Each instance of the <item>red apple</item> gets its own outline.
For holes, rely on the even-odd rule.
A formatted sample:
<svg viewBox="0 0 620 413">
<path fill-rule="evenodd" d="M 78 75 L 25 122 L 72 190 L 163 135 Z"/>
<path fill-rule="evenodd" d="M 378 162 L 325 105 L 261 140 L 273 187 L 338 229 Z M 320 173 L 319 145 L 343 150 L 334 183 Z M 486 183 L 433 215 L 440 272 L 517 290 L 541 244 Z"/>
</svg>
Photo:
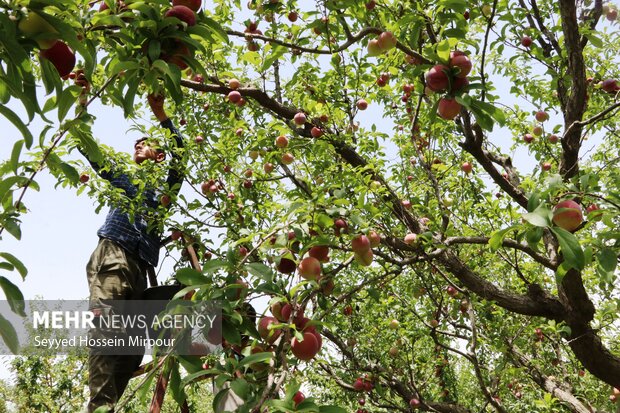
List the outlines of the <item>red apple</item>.
<svg viewBox="0 0 620 413">
<path fill-rule="evenodd" d="M 244 246 L 240 246 L 238 250 L 239 254 L 242 258 L 246 256 L 248 253 L 248 249 L 245 247 Z"/>
<path fill-rule="evenodd" d="M 401 202 L 402 206 L 406 209 L 411 209 L 412 205 L 410 201 L 408 200 L 402 200 Z"/>
<path fill-rule="evenodd" d="M 240 81 L 237 79 L 233 78 L 228 81 L 228 84 L 229 88 L 235 90 L 239 88 L 240 86 Z"/>
<path fill-rule="evenodd" d="M 451 297 L 455 297 L 458 293 L 458 290 L 452 286 L 448 286 L 446 289 L 447 294 Z"/>
<path fill-rule="evenodd" d="M 285 148 L 287 147 L 289 142 L 287 137 L 282 135 L 279 135 L 275 140 L 275 146 L 279 148 Z"/>
<path fill-rule="evenodd" d="M 381 54 L 383 50 L 380 45 L 378 39 L 372 39 L 368 42 L 367 51 L 369 56 L 377 56 Z"/>
<path fill-rule="evenodd" d="M 397 40 L 393 33 L 388 31 L 385 31 L 380 34 L 377 40 L 378 44 L 382 51 L 386 51 L 391 49 L 395 47 L 397 43 Z"/>
<path fill-rule="evenodd" d="M 196 136 L 194 140 L 198 144 L 202 143 L 204 140 L 205 139 L 201 136 L 200 135 Z"/>
<path fill-rule="evenodd" d="M 534 136 L 528 133 L 529 134 L 525 134 L 523 137 L 524 142 L 529 144 L 530 143 L 534 140 Z"/>
<path fill-rule="evenodd" d="M 532 38 L 526 35 L 523 35 L 521 39 L 521 45 L 527 48 L 528 48 L 532 45 L 533 41 Z"/>
<path fill-rule="evenodd" d="M 304 401 L 305 400 L 305 396 L 301 391 L 297 391 L 293 397 L 293 400 L 292 398 L 295 407 L 300 403 Z"/>
<path fill-rule="evenodd" d="M 305 361 L 311 360 L 317 354 L 320 349 L 319 343 L 315 334 L 315 333 L 308 331 L 303 333 L 303 340 L 297 340 L 297 338 L 294 338 L 291 343 L 291 349 L 293 354 L 299 359 Z"/>
<path fill-rule="evenodd" d="M 72 50 L 68 46 L 67 44 L 59 40 L 54 43 L 50 48 L 40 51 L 40 57 L 49 60 L 54 66 L 62 78 L 68 76 L 74 68 L 76 61 L 76 57 Z"/>
<path fill-rule="evenodd" d="M 281 329 L 273 330 L 269 328 L 273 324 L 278 324 L 278 320 L 274 317 L 269 316 L 265 316 L 260 319 L 258 326 L 258 331 L 260 336 L 266 341 L 271 344 L 277 340 L 281 333 Z"/>
<path fill-rule="evenodd" d="M 606 19 L 611 22 L 613 22 L 617 20 L 618 14 L 618 10 L 614 8 L 610 8 L 608 12 L 606 14 Z"/>
<path fill-rule="evenodd" d="M 79 181 L 84 184 L 88 182 L 89 180 L 89 175 L 85 173 L 82 173 L 79 178 Z"/>
<path fill-rule="evenodd" d="M 334 225 L 336 233 L 336 235 L 339 235 L 341 231 L 342 232 L 347 232 L 348 230 L 348 226 L 347 222 L 343 219 L 339 218 L 334 221 Z"/>
<path fill-rule="evenodd" d="M 620 85 L 619 87 L 616 79 L 607 79 L 601 82 L 601 89 L 609 93 L 614 93 L 620 90 Z"/>
<path fill-rule="evenodd" d="M 368 106 L 368 102 L 367 101 L 363 99 L 359 99 L 356 103 L 356 107 L 360 110 L 366 110 Z"/>
<path fill-rule="evenodd" d="M 554 224 L 570 232 L 574 231 L 580 226 L 583 221 L 583 216 L 581 206 L 573 200 L 565 200 L 560 202 L 554 207 L 552 220 Z"/>
<path fill-rule="evenodd" d="M 549 142 L 553 144 L 557 143 L 559 141 L 559 137 L 557 135 L 553 134 L 548 137 Z"/>
<path fill-rule="evenodd" d="M 454 77 L 451 87 L 451 91 L 453 92 L 457 92 L 461 90 L 469 85 L 469 81 L 465 76 L 464 78 L 456 77 L 455 79 Z"/>
<path fill-rule="evenodd" d="M 381 241 L 381 236 L 375 231 L 369 231 L 368 236 L 369 241 L 372 248 L 378 247 L 380 245 Z"/>
<path fill-rule="evenodd" d="M 410 406 L 415 409 L 416 408 L 418 408 L 421 404 L 421 402 L 416 398 L 412 398 L 409 402 Z"/>
<path fill-rule="evenodd" d="M 535 119 L 539 122 L 543 122 L 549 119 L 549 116 L 546 111 L 538 110 L 535 115 Z"/>
<path fill-rule="evenodd" d="M 303 112 L 299 112 L 294 115 L 293 120 L 296 125 L 303 125 L 306 121 L 306 116 Z"/>
<path fill-rule="evenodd" d="M 461 170 L 468 174 L 472 172 L 473 168 L 472 164 L 469 162 L 463 162 L 461 166 Z"/>
<path fill-rule="evenodd" d="M 278 271 L 285 274 L 290 274 L 294 272 L 297 266 L 295 262 L 291 259 L 290 258 L 282 257 L 279 262 L 277 266 Z"/>
<path fill-rule="evenodd" d="M 232 103 L 238 103 L 242 97 L 240 93 L 238 91 L 234 90 L 230 92 L 229 91 L 228 97 L 227 95 L 229 101 Z"/>
<path fill-rule="evenodd" d="M 442 98 L 439 103 L 437 111 L 440 117 L 447 120 L 451 120 L 455 118 L 459 113 L 462 106 L 453 98 Z"/>
<path fill-rule="evenodd" d="M 321 265 L 318 259 L 310 256 L 301 260 L 298 267 L 298 271 L 301 276 L 305 279 L 310 280 L 318 280 L 321 274 Z"/>
<path fill-rule="evenodd" d="M 165 207 L 166 207 L 171 204 L 171 199 L 169 195 L 168 195 L 165 194 L 160 197 L 160 204 Z"/>
<path fill-rule="evenodd" d="M 542 162 L 541 169 L 544 171 L 549 171 L 551 169 L 552 165 L 552 164 L 548 162 L 544 162 L 543 164 Z"/>
<path fill-rule="evenodd" d="M 368 266 L 372 264 L 374 255 L 372 249 L 367 249 L 369 250 L 362 252 L 364 253 L 355 253 L 355 259 L 360 265 L 364 266 Z"/>
<path fill-rule="evenodd" d="M 314 138 L 318 138 L 322 136 L 323 132 L 320 128 L 316 127 L 312 127 L 311 132 L 311 136 Z"/>
<path fill-rule="evenodd" d="M 365 252 L 371 248 L 370 241 L 368 237 L 362 234 L 360 234 L 353 238 L 351 244 L 352 248 L 355 253 L 361 254 Z"/>
<path fill-rule="evenodd" d="M 245 180 L 243 183 L 243 187 L 247 189 L 249 189 L 253 187 L 253 182 L 250 180 Z"/>
<path fill-rule="evenodd" d="M 415 243 L 417 239 L 417 235 L 414 233 L 408 233 L 404 238 L 404 242 L 409 245 L 411 245 Z"/>
<path fill-rule="evenodd" d="M 369 11 L 373 10 L 376 6 L 376 4 L 375 0 L 371 0 L 365 3 L 365 8 Z"/>
<path fill-rule="evenodd" d="M 274 168 L 274 165 L 271 163 L 265 163 L 263 167 L 265 173 L 269 174 L 269 173 L 273 172 Z"/>
<path fill-rule="evenodd" d="M 458 68 L 458 72 L 454 75 L 458 78 L 465 78 L 470 72 L 472 68 L 472 63 L 468 56 L 460 52 L 455 52 L 451 53 L 449 64 L 453 67 Z"/>
<path fill-rule="evenodd" d="M 288 13 L 288 20 L 292 22 L 296 22 L 298 18 L 298 13 L 294 11 L 292 11 Z"/>
<path fill-rule="evenodd" d="M 293 154 L 286 152 L 288 153 L 283 154 L 281 158 L 281 162 L 286 165 L 288 165 L 294 162 L 295 159 Z"/>
<path fill-rule="evenodd" d="M 437 92 L 443 91 L 447 89 L 449 84 L 448 74 L 449 68 L 443 65 L 435 65 L 425 74 L 425 78 L 426 86 L 431 90 Z"/>
<path fill-rule="evenodd" d="M 196 16 L 194 11 L 188 7 L 183 5 L 175 5 L 168 10 L 165 14 L 165 17 L 174 17 L 184 22 L 189 26 L 192 26 L 196 24 Z"/>
<path fill-rule="evenodd" d="M 364 384 L 363 379 L 358 377 L 354 383 L 353 385 L 354 389 L 358 391 L 362 391 L 364 388 Z"/>
<path fill-rule="evenodd" d="M 532 133 L 537 136 L 541 136 L 543 132 L 543 128 L 541 126 L 537 125 L 532 129 Z"/>
<path fill-rule="evenodd" d="M 187 7 L 193 11 L 197 13 L 201 6 L 201 0 L 172 0 L 172 2 L 173 6 L 182 5 Z"/>
<path fill-rule="evenodd" d="M 325 246 L 312 246 L 308 252 L 308 255 L 317 259 L 318 261 L 323 262 L 327 262 L 329 259 L 328 255 L 329 253 L 329 247 Z"/>
</svg>

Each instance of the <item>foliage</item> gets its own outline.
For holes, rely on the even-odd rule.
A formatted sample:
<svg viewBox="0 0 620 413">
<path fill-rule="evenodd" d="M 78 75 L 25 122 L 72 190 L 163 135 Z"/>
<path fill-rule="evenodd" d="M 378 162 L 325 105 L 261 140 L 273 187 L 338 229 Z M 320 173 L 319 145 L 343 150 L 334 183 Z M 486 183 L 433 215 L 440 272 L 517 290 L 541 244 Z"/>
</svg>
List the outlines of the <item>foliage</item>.
<svg viewBox="0 0 620 413">
<path fill-rule="evenodd" d="M 0 164 L 0 232 L 19 238 L 29 189 L 37 189 L 37 171 L 48 167 L 60 185 L 71 185 L 103 202 L 123 198 L 95 178 L 81 185 L 77 165 L 63 159 L 76 145 L 107 166 L 110 158 L 89 132 L 97 114 L 87 113 L 90 99 L 121 107 L 133 117 L 145 92 L 165 92 L 188 140 L 185 190 L 178 196 L 167 221 L 198 249 L 201 272 L 179 271 L 178 278 L 195 289 L 194 299 L 224 299 L 222 326 L 227 359 L 213 360 L 208 370 L 196 359 L 183 363 L 191 378 L 209 374 L 221 388 L 227 382 L 246 402 L 238 411 L 307 411 L 336 412 L 358 408 L 373 411 L 408 411 L 413 398 L 420 401 L 420 409 L 447 412 L 484 411 L 585 411 L 611 408 L 610 386 L 620 388 L 616 280 L 619 243 L 618 95 L 618 30 L 612 14 L 616 6 L 589 2 L 520 1 L 466 2 L 459 0 L 407 2 L 349 0 L 241 2 L 220 0 L 204 5 L 193 27 L 165 15 L 169 1 L 107 1 L 107 12 L 85 1 L 21 1 L 0 4 L 0 109 L 22 134 L 10 157 Z M 292 303 L 292 316 L 275 325 L 283 337 L 272 345 L 261 336 L 242 302 L 259 298 Z M 48 59 L 36 58 L 40 40 L 58 37 L 76 51 L 87 85 L 79 78 L 62 81 Z M 322 351 L 307 364 L 290 352 L 292 338 L 300 340 L 304 313 L 323 339 Z M 316 245 L 330 248 L 319 282 L 283 270 L 289 259 L 296 265 Z M 585 219 L 575 232 L 566 231 L 553 207 L 564 198 L 577 200 Z M 18 23 L 33 11 L 52 24 L 57 32 L 26 34 Z M 466 82 L 450 64 L 452 51 L 464 51 L 474 66 Z M 381 245 L 359 252 L 351 243 L 356 234 L 380 233 Z M 0 269 L 27 275 L 18 258 L 1 254 Z M 1 285 L 8 299 L 16 303 L 23 296 L 5 276 Z M 26 125 L 37 116 L 49 125 L 36 140 Z M 446 85 L 438 88 L 428 73 L 434 65 L 443 65 Z M 2 338 L 14 349 L 18 344 L 2 317 Z M 23 121 L 5 104 L 19 101 L 28 115 Z M 300 387 L 310 397 L 296 407 L 291 399 Z M 448 117 L 444 105 L 454 97 L 459 110 Z M 277 148 L 273 142 L 280 135 L 288 136 L 288 148 Z M 375 41 L 390 43 L 389 31 L 395 35 L 396 47 L 379 47 Z M 193 380 L 177 380 L 175 393 Z M 36 94 L 36 85 L 44 85 L 46 97 Z M 293 121 L 299 112 L 305 113 L 305 122 Z M 354 388 L 358 378 L 368 391 Z M 180 239 L 169 248 L 184 248 Z"/>
</svg>

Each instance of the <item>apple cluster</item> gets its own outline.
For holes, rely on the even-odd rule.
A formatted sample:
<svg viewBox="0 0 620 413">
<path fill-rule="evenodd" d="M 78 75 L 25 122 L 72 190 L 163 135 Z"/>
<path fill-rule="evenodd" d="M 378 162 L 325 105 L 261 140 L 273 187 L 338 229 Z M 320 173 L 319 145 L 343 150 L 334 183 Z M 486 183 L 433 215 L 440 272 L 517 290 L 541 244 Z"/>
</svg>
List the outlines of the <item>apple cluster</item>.
<svg viewBox="0 0 620 413">
<path fill-rule="evenodd" d="M 461 106 L 454 97 L 454 94 L 460 91 L 469 84 L 467 77 L 472 68 L 472 63 L 468 56 L 462 51 L 455 50 L 450 53 L 448 65 L 440 64 L 433 66 L 425 75 L 425 80 L 426 86 L 430 91 L 443 93 L 447 91 L 447 95 L 441 98 L 438 105 L 438 113 L 440 117 L 447 120 L 451 120 L 455 118 L 461 110 Z"/>
<path fill-rule="evenodd" d="M 51 24 L 35 11 L 30 10 L 18 23 L 18 28 L 25 36 L 34 40 L 38 44 L 40 51 L 40 57 L 51 62 L 62 78 L 67 78 L 73 69 L 76 63 L 76 58 L 75 54 L 66 43 L 58 39 L 58 32 Z"/>
<path fill-rule="evenodd" d="M 377 56 L 390 50 L 396 46 L 397 40 L 393 33 L 388 31 L 386 31 L 381 33 L 378 37 L 370 40 L 367 47 L 368 55 L 371 56 Z"/>
<path fill-rule="evenodd" d="M 311 325 L 311 320 L 303 315 L 303 313 L 298 313 L 292 320 L 297 330 L 302 336 L 301 341 L 295 336 L 291 341 L 291 350 L 294 356 L 299 360 L 308 361 L 315 357 L 322 347 L 322 338 L 314 325 Z M 258 332 L 262 339 L 269 344 L 273 344 L 282 336 L 283 328 L 273 328 L 280 323 L 288 323 L 292 313 L 292 306 L 288 303 L 279 302 L 272 305 L 271 309 L 273 316 L 264 316 L 259 320 L 258 327 Z"/>
</svg>

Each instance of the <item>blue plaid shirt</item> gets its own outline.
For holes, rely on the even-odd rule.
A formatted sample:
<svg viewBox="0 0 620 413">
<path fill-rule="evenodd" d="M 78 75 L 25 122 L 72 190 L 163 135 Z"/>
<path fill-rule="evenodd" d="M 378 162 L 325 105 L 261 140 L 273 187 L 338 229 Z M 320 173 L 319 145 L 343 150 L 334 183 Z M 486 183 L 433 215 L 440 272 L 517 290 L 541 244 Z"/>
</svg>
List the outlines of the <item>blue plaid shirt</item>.
<svg viewBox="0 0 620 413">
<path fill-rule="evenodd" d="M 146 218 L 140 214 L 131 215 L 123 207 L 113 206 L 108 214 L 104 223 L 97 233 L 99 237 L 109 239 L 117 243 L 128 252 L 138 257 L 150 265 L 157 266 L 160 246 L 160 235 L 157 228 L 150 228 Z M 124 195 L 130 198 L 135 198 L 138 194 L 139 189 L 127 174 L 119 174 L 112 171 L 102 170 L 100 165 L 88 159 L 92 167 L 101 177 L 107 180 L 115 187 L 124 190 Z M 183 179 L 182 173 L 178 171 L 180 164 L 180 154 L 173 150 L 172 158 L 167 180 L 167 188 L 172 189 L 173 193 L 178 193 Z M 143 198 L 142 206 L 152 210 L 157 208 L 160 203 L 158 197 L 161 193 L 148 187 L 142 194 Z M 169 129 L 176 142 L 177 148 L 182 148 L 184 144 L 179 132 L 169 118 L 161 123 L 162 127 Z"/>
</svg>

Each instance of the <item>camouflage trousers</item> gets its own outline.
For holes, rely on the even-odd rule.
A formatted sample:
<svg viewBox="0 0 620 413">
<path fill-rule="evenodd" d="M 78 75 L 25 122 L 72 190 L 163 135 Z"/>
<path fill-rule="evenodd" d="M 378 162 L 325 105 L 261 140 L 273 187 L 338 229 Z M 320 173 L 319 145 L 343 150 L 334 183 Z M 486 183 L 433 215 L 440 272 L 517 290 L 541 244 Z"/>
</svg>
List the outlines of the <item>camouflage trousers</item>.
<svg viewBox="0 0 620 413">
<path fill-rule="evenodd" d="M 90 293 L 89 306 L 96 316 L 106 316 L 112 314 L 123 314 L 125 301 L 140 299 L 146 287 L 146 272 L 147 264 L 126 251 L 113 241 L 101 238 L 87 265 L 87 275 Z M 89 348 L 89 383 L 90 397 L 88 405 L 88 412 L 93 413 L 98 407 L 105 406 L 112 411 L 125 389 L 131 377 L 140 364 L 144 353 L 144 348 L 135 350 L 130 354 L 110 354 L 95 348 Z M 89 330 L 89 338 L 113 338 L 128 332 L 102 328 Z"/>
</svg>

